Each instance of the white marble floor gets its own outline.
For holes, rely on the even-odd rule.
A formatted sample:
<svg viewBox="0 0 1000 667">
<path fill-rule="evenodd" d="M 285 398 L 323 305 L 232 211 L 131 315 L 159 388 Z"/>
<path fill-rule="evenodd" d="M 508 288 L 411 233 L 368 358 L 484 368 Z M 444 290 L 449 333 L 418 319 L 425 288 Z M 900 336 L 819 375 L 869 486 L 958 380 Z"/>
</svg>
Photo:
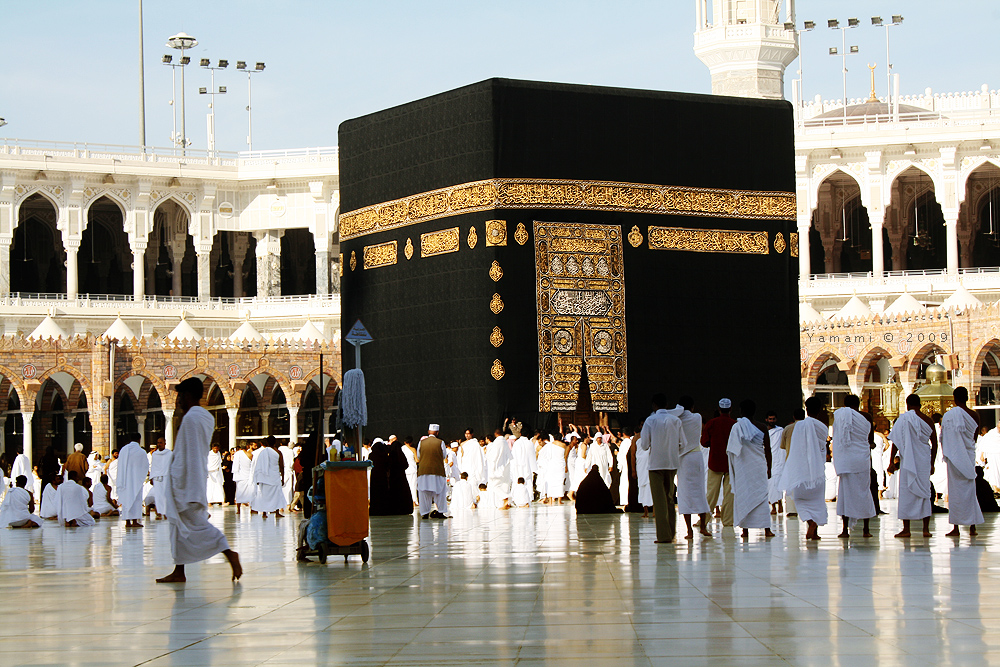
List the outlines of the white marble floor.
<svg viewBox="0 0 1000 667">
<path fill-rule="evenodd" d="M 893 539 L 899 522 L 886 516 L 874 523 L 875 539 L 836 540 L 837 524 L 825 526 L 820 543 L 803 543 L 804 526 L 793 520 L 776 521 L 777 537 L 769 541 L 755 535 L 746 543 L 716 526 L 717 538 L 672 546 L 654 546 L 654 524 L 635 515 L 577 517 L 570 506 L 473 513 L 443 521 L 421 521 L 407 517 L 372 518 L 372 560 L 332 558 L 326 566 L 293 562 L 295 519 L 270 520 L 236 515 L 233 508 L 216 509 L 213 516 L 242 556 L 246 576 L 234 586 L 222 557 L 189 568 L 187 585 L 157 585 L 152 581 L 172 569 L 165 521 L 126 533 L 121 522 L 103 520 L 94 528 L 62 529 L 49 522 L 41 530 L 0 530 L 0 665 L 384 665 L 707 665 L 972 665 L 1000 663 L 1000 517 L 991 516 L 974 541 L 946 537 L 946 515 L 935 515 L 933 538 Z"/>
</svg>

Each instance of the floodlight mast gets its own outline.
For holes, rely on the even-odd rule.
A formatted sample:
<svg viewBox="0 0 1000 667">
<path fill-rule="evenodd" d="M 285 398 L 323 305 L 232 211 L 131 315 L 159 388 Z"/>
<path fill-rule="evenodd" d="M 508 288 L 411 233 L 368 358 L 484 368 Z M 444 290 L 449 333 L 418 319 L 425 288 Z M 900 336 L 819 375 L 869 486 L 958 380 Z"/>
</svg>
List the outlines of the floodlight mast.
<svg viewBox="0 0 1000 667">
<path fill-rule="evenodd" d="M 847 53 L 854 54 L 860 52 L 857 46 L 852 45 L 849 52 L 846 43 L 846 30 L 854 28 L 860 24 L 858 18 L 849 18 L 847 27 L 840 26 L 838 19 L 828 19 L 828 28 L 841 30 L 842 36 L 842 45 L 841 49 L 842 63 L 843 97 L 843 124 L 847 126 L 847 111 L 848 101 L 847 94 L 846 75 L 848 71 L 846 64 Z M 836 47 L 832 47 L 829 51 L 830 55 L 837 55 L 837 51 Z"/>
<path fill-rule="evenodd" d="M 886 35 L 886 52 L 887 94 L 887 111 L 890 116 L 894 118 L 892 92 L 892 73 L 893 65 L 890 58 L 889 37 L 889 28 L 895 26 L 901 25 L 903 21 L 903 15 L 892 15 L 891 19 L 891 23 L 884 23 L 880 16 L 875 16 L 870 19 L 874 27 L 884 27 Z M 898 107 L 898 99 L 896 103 Z"/>
<path fill-rule="evenodd" d="M 215 85 L 214 74 L 215 70 L 223 70 L 228 67 L 229 61 L 225 59 L 218 59 L 218 66 L 212 67 L 210 58 L 202 58 L 200 61 L 200 66 L 211 71 L 211 86 L 209 89 L 199 88 L 199 94 L 211 94 L 210 111 L 207 117 L 207 133 L 208 141 L 207 148 L 210 157 L 214 157 L 216 144 L 215 137 L 215 94 L 226 94 L 226 87 L 220 85 L 217 90 Z"/>
<path fill-rule="evenodd" d="M 253 69 L 248 69 L 246 61 L 238 61 L 236 67 L 239 70 L 246 71 L 248 78 L 248 103 L 246 109 L 248 113 L 248 133 L 247 137 L 248 151 L 252 151 L 252 79 L 251 75 L 262 72 L 265 68 L 265 62 L 256 62 Z"/>
<path fill-rule="evenodd" d="M 185 79 L 184 68 L 190 62 L 190 58 L 184 55 L 185 50 L 197 46 L 198 42 L 195 38 L 183 32 L 180 32 L 168 38 L 166 45 L 170 47 L 181 51 L 180 65 L 181 69 L 181 134 L 179 139 L 183 156 L 185 154 L 188 141 L 186 134 L 185 101 Z"/>
</svg>

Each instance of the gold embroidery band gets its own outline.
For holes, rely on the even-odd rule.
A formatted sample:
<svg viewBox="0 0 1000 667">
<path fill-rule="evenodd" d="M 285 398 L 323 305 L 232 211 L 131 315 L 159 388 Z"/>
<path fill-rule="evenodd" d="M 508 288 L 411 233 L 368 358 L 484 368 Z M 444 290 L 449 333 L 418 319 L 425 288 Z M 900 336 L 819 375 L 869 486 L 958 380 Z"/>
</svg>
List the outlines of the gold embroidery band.
<svg viewBox="0 0 1000 667">
<path fill-rule="evenodd" d="M 456 252 L 459 250 L 459 229 L 455 227 L 451 228 L 422 234 L 420 239 L 421 257 L 428 257 L 441 254 Z"/>
<path fill-rule="evenodd" d="M 649 247 L 653 249 L 679 250 L 686 251 L 751 254 L 768 254 L 768 234 L 764 231 L 745 231 L 657 227 L 648 227 Z"/>
<path fill-rule="evenodd" d="M 392 241 L 386 243 L 364 247 L 363 256 L 363 265 L 364 269 L 378 268 L 379 267 L 393 265 L 397 263 L 397 241 Z"/>
<path fill-rule="evenodd" d="M 340 232 L 342 240 L 459 214 L 497 209 L 520 209 L 541 208 L 630 212 L 774 220 L 796 220 L 796 201 L 793 193 L 771 191 L 766 192 L 695 188 L 610 182 L 549 179 L 493 179 L 458 185 L 371 206 L 342 214 L 340 218 Z"/>
</svg>

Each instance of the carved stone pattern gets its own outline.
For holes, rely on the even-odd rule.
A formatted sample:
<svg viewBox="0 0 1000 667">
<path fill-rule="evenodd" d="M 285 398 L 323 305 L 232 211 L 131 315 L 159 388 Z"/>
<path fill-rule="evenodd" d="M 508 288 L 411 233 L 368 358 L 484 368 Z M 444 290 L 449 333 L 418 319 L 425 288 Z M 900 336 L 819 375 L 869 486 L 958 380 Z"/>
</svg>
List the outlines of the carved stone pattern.
<svg viewBox="0 0 1000 667">
<path fill-rule="evenodd" d="M 365 246 L 363 250 L 363 265 L 364 269 L 369 269 L 397 264 L 397 241 L 391 241 L 385 243 L 369 246 Z M 353 251 L 352 253 L 352 263 L 354 262 Z"/>
<path fill-rule="evenodd" d="M 523 246 L 528 240 L 528 234 L 525 227 L 523 223 L 518 223 L 516 229 L 514 236 L 515 239 L 518 244 Z"/>
<path fill-rule="evenodd" d="M 774 239 L 773 246 L 776 252 L 780 254 L 784 252 L 786 245 L 783 234 L 781 232 L 777 232 Z"/>
<path fill-rule="evenodd" d="M 632 247 L 637 247 L 641 245 L 644 239 L 637 225 L 634 225 L 632 229 L 629 233 L 627 237 L 629 242 Z"/>
<path fill-rule="evenodd" d="M 357 268 L 357 263 L 356 252 L 352 250 L 351 252 L 350 261 L 350 267 L 353 272 Z"/>
<path fill-rule="evenodd" d="M 495 380 L 499 381 L 504 377 L 505 371 L 503 366 L 499 359 L 495 359 L 492 365 L 491 370 L 491 375 Z"/>
<path fill-rule="evenodd" d="M 504 338 L 502 334 L 501 330 L 499 326 L 495 326 L 492 331 L 490 337 L 490 341 L 492 345 L 496 348 L 500 347 L 503 343 Z"/>
<path fill-rule="evenodd" d="M 474 249 L 476 246 L 478 241 L 478 237 L 474 226 L 470 228 L 469 233 L 467 237 L 467 244 L 470 249 Z"/>
<path fill-rule="evenodd" d="M 749 191 L 678 187 L 659 185 L 553 179 L 494 179 L 462 184 L 375 205 L 342 214 L 340 220 L 341 238 L 345 240 L 362 235 L 464 213 L 497 209 L 521 209 L 544 208 L 633 212 L 681 215 L 788 220 L 796 220 L 796 202 L 794 193 L 770 191 Z M 154 192 L 152 198 L 154 202 L 162 194 Z"/>
<path fill-rule="evenodd" d="M 699 252 L 714 252 L 748 254 L 768 254 L 768 235 L 766 231 L 745 231 L 656 227 L 649 227 L 649 248 L 656 249 L 681 250 Z"/>
<path fill-rule="evenodd" d="M 420 247 L 421 257 L 428 257 L 441 254 L 456 252 L 459 250 L 459 228 L 455 227 L 438 231 L 422 234 L 420 238 Z"/>
<path fill-rule="evenodd" d="M 407 238 L 404 250 L 404 255 L 408 261 L 411 259 L 414 253 L 414 249 L 411 238 Z"/>
<path fill-rule="evenodd" d="M 502 220 L 488 220 L 486 223 L 486 246 L 506 246 L 507 242 L 506 221 Z"/>
<path fill-rule="evenodd" d="M 494 314 L 499 314 L 503 310 L 504 306 L 503 302 L 499 294 L 495 293 L 491 299 L 489 306 L 491 310 Z"/>
<path fill-rule="evenodd" d="M 539 410 L 545 412 L 576 409 L 583 368 L 585 363 L 595 411 L 627 411 L 627 339 L 625 325 L 625 303 L 624 272 L 621 229 L 614 225 L 534 222 L 537 324 L 539 357 Z"/>
<path fill-rule="evenodd" d="M 790 232 L 789 237 L 790 255 L 793 257 L 799 257 L 799 236 L 797 232 Z"/>
<path fill-rule="evenodd" d="M 503 276 L 503 272 L 501 267 L 498 261 L 494 260 L 489 271 L 490 278 L 495 282 L 498 282 Z"/>
</svg>

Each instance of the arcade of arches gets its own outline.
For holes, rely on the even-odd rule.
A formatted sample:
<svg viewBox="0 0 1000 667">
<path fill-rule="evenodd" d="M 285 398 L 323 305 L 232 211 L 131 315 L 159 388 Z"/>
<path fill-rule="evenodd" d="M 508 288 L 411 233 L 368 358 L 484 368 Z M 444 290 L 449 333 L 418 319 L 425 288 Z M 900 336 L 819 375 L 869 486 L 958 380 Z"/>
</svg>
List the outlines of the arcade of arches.
<svg viewBox="0 0 1000 667">
<path fill-rule="evenodd" d="M 849 319 L 826 321 L 803 324 L 800 329 L 801 388 L 804 396 L 822 395 L 831 409 L 842 406 L 844 397 L 849 393 L 861 396 L 863 408 L 874 416 L 879 427 L 886 427 L 904 408 L 905 397 L 928 383 L 926 372 L 931 363 L 941 364 L 948 370 L 947 381 L 952 387 L 965 386 L 970 392 L 970 404 L 977 406 L 997 406 L 1000 395 L 1000 302 L 974 308 L 956 309 L 933 309 L 921 314 L 891 315 L 874 314 L 865 320 Z M 994 426 L 998 418 L 994 407 L 982 411 L 983 425 Z"/>
<path fill-rule="evenodd" d="M 948 269 L 949 243 L 957 245 L 957 268 L 1000 267 L 1000 168 L 988 161 L 970 173 L 965 185 L 965 197 L 958 211 L 952 238 L 931 176 L 912 165 L 897 175 L 889 186 L 891 201 L 885 210 L 882 224 L 871 225 L 868 210 L 862 203 L 861 189 L 855 177 L 839 169 L 834 171 L 820 183 L 808 236 L 810 273 L 878 273 L 880 268 L 875 256 L 882 255 L 881 271 Z"/>
<path fill-rule="evenodd" d="M 321 400 L 327 433 L 335 431 L 341 375 L 339 345 L 296 342 L 244 343 L 207 339 L 194 343 L 143 341 L 116 344 L 101 338 L 82 336 L 66 341 L 30 341 L 22 337 L 0 338 L 0 397 L 4 397 L 6 409 L 0 413 L 0 448 L 8 460 L 20 445 L 34 462 L 50 446 L 63 459 L 76 442 L 106 455 L 110 452 L 109 432 L 119 436 L 136 430 L 148 444 L 163 436 L 172 447 L 174 400 L 169 388 L 187 377 L 200 377 L 206 384 L 202 405 L 216 416 L 215 441 L 225 450 L 240 441 L 271 435 L 295 439 L 318 430 Z M 324 371 L 320 375 L 320 354 Z"/>
<path fill-rule="evenodd" d="M 108 196 L 101 196 L 88 207 L 85 227 L 76 234 L 61 230 L 57 206 L 43 194 L 35 193 L 21 201 L 9 251 L 10 291 L 19 293 L 104 294 L 204 297 L 249 297 L 258 295 L 258 264 L 272 260 L 257 253 L 258 239 L 268 239 L 267 248 L 279 255 L 279 276 L 269 276 L 263 295 L 301 295 L 317 293 L 316 268 L 316 245 L 311 232 L 305 228 L 263 232 L 217 231 L 209 247 L 197 248 L 190 232 L 189 211 L 172 198 L 165 199 L 154 209 L 152 230 L 145 242 L 133 245 L 126 232 L 125 213 L 120 204 Z M 137 266 L 143 268 L 138 280 L 134 272 Z"/>
</svg>

